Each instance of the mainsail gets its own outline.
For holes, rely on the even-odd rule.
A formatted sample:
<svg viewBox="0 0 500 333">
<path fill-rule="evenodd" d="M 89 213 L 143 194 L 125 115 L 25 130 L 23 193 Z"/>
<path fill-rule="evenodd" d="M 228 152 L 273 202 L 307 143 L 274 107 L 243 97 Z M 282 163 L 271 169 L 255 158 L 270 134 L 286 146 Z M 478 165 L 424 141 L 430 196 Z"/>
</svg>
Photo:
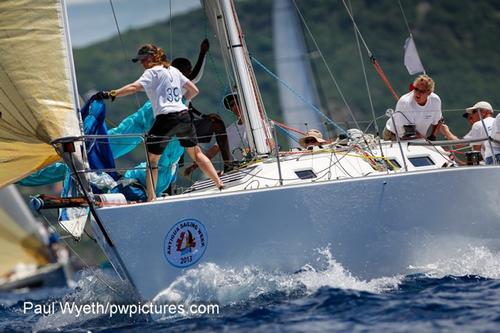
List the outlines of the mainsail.
<svg viewBox="0 0 500 333">
<path fill-rule="evenodd" d="M 0 170 L 0 188 L 20 179 L 60 159 L 50 144 L 52 140 L 67 136 L 78 136 L 80 132 L 75 110 L 76 101 L 71 58 L 71 50 L 68 46 L 68 38 L 65 32 L 65 7 L 58 0 L 9 0 L 0 2 Z"/>
</svg>

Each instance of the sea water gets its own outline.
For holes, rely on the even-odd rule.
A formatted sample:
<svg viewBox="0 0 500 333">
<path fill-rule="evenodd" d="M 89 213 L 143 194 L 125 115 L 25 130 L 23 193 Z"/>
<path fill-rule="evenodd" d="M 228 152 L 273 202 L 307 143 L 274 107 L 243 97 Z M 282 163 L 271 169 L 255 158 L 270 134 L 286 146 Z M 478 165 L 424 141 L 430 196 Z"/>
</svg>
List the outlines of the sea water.
<svg viewBox="0 0 500 333">
<path fill-rule="evenodd" d="M 83 271 L 75 288 L 56 288 L 0 294 L 0 331 L 38 332 L 51 331 L 93 332 L 108 331 L 184 331 L 211 332 L 215 331 L 278 332 L 500 332 L 500 254 L 491 253 L 488 249 L 471 247 L 457 253 L 454 257 L 417 267 L 409 267 L 417 273 L 411 275 L 383 277 L 370 280 L 361 280 L 352 275 L 337 262 L 328 249 L 318 249 L 318 260 L 292 274 L 264 271 L 256 267 L 249 267 L 239 270 L 223 268 L 211 263 L 204 263 L 188 271 L 155 297 L 151 304 L 138 302 L 132 289 L 109 271 L 99 269 Z M 178 310 L 181 305 L 187 310 L 191 305 L 202 306 L 217 305 L 217 313 L 193 313 L 167 310 Z M 160 310 L 152 314 L 139 313 L 138 309 L 154 310 L 152 303 Z M 110 316 L 110 306 L 114 306 L 115 313 Z M 128 306 L 119 311 L 118 306 Z"/>
</svg>

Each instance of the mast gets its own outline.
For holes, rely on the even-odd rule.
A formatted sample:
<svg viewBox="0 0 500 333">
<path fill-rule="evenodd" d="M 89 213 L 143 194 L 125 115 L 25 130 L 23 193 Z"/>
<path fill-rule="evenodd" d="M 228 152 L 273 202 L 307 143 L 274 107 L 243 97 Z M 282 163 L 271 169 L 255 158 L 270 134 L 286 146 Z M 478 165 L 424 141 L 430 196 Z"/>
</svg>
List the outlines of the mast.
<svg viewBox="0 0 500 333">
<path fill-rule="evenodd" d="M 80 99 L 78 89 L 71 41 L 67 11 L 66 0 L 60 0 L 64 39 L 63 42 L 66 49 L 67 55 L 65 60 L 70 80 L 74 110 L 75 115 L 78 121 L 79 129 L 80 133 L 84 133 L 83 128 L 83 122 L 79 111 L 80 109 Z M 77 170 L 88 168 L 86 147 L 84 142 L 74 141 L 73 143 L 76 148 L 73 157 L 71 156 L 72 152 L 68 153 L 64 151 L 64 143 L 62 147 L 58 145 L 58 149 L 63 150 L 61 155 L 70 168 L 73 163 Z M 80 180 L 84 191 L 90 192 L 91 190 L 87 177 L 87 173 L 81 176 L 74 174 L 75 180 Z M 61 138 L 62 142 L 67 141 L 63 138 Z"/>
<path fill-rule="evenodd" d="M 233 1 L 229 0 L 220 0 L 214 1 L 204 0 L 203 2 L 207 15 L 211 22 L 219 42 L 226 67 L 226 71 L 231 70 L 234 77 L 234 86 L 239 96 L 240 106 L 248 136 L 250 146 L 251 150 L 259 155 L 269 154 L 273 146 L 273 141 L 266 114 L 249 56 L 248 52 L 236 13 Z"/>
</svg>

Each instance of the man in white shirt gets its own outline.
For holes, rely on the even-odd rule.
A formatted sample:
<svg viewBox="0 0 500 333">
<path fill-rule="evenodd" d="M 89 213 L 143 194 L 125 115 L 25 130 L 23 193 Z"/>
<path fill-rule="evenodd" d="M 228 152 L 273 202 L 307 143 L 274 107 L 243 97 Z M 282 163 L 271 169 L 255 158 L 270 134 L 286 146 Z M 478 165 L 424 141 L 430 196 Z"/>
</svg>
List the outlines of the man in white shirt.
<svg viewBox="0 0 500 333">
<path fill-rule="evenodd" d="M 497 164 L 500 164 L 500 114 L 498 114 L 495 119 L 492 126 L 490 134 L 490 137 L 499 142 L 496 142 L 492 141 L 493 150 L 493 154 L 490 155 L 486 154 L 486 156 L 485 160 L 486 164 L 493 164 L 493 156 L 496 158 Z"/>
<path fill-rule="evenodd" d="M 490 103 L 485 101 L 481 101 L 466 109 L 466 113 L 463 115 L 472 125 L 470 131 L 462 138 L 470 140 L 484 138 L 492 134 L 492 130 L 495 120 L 493 117 L 493 109 Z M 485 161 L 489 156 L 492 160 L 492 154 L 489 142 L 486 140 L 484 141 L 471 143 L 471 147 L 475 150 L 480 151 L 483 158 Z M 441 132 L 448 140 L 458 140 L 458 137 L 452 133 L 446 125 L 443 125 Z M 495 143 L 492 142 L 495 152 Z M 500 145 L 497 145 L 499 149 Z"/>
<path fill-rule="evenodd" d="M 232 161 L 240 161 L 250 152 L 246 130 L 240 110 L 238 96 L 235 94 L 230 94 L 224 97 L 223 103 L 226 109 L 232 112 L 236 116 L 237 120 L 227 127 L 226 130 L 227 139 L 229 144 L 230 153 L 232 154 L 233 160 L 228 162 L 227 165 L 231 167 L 235 163 Z M 219 145 L 215 144 L 207 152 L 206 156 L 211 159 L 220 151 Z M 193 164 L 184 169 L 184 175 L 188 176 L 197 168 L 196 164 Z M 226 170 L 230 169 L 225 167 Z"/>
<path fill-rule="evenodd" d="M 238 95 L 234 94 L 229 94 L 224 99 L 224 104 L 225 108 L 229 110 L 236 116 L 237 120 L 227 127 L 226 130 L 227 135 L 231 152 L 235 160 L 242 160 L 246 156 L 249 151 L 249 145 L 247 137 L 246 129 L 241 114 L 239 103 Z"/>
<path fill-rule="evenodd" d="M 464 137 L 464 139 L 476 139 L 488 137 L 491 132 L 494 121 L 493 114 L 493 109 L 490 103 L 484 101 L 480 101 L 473 106 L 466 109 L 467 114 L 472 114 L 474 123 L 471 129 Z M 488 141 L 484 141 L 471 144 L 474 150 L 480 150 L 484 160 L 488 156 L 492 156 L 491 152 L 490 145 Z"/>
<path fill-rule="evenodd" d="M 435 85 L 434 81 L 428 75 L 419 75 L 413 83 L 413 90 L 402 96 L 398 101 L 392 118 L 387 121 L 384 131 L 384 139 L 389 140 L 394 140 L 397 134 L 401 138 L 405 137 L 404 125 L 415 125 L 416 135 L 417 138 L 427 138 L 430 140 L 434 140 L 442 118 L 441 105 L 441 101 L 438 95 L 433 92 Z M 430 125 L 432 129 L 431 134 L 427 137 L 427 132 Z"/>
</svg>

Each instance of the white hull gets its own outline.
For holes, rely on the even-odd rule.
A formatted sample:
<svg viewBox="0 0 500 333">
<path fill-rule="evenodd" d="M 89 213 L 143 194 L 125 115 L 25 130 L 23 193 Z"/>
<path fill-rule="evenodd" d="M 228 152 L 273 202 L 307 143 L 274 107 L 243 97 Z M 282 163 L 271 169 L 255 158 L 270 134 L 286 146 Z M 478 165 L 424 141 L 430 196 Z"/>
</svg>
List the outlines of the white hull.
<svg viewBox="0 0 500 333">
<path fill-rule="evenodd" d="M 333 257 L 355 276 L 363 279 L 409 273 L 408 265 L 420 265 L 447 256 L 451 252 L 471 246 L 485 246 L 492 251 L 500 251 L 500 167 L 477 167 L 473 168 L 452 168 L 328 181 L 262 189 L 196 196 L 188 198 L 180 196 L 153 203 L 98 209 L 98 214 L 114 246 L 107 245 L 94 222 L 93 226 L 100 243 L 115 267 L 121 266 L 122 274 L 128 278 L 144 299 L 149 299 L 165 288 L 187 268 L 175 268 L 167 259 L 164 252 L 165 238 L 174 224 L 187 218 L 199 220 L 206 228 L 206 250 L 194 267 L 200 263 L 212 262 L 222 267 L 239 268 L 252 265 L 275 271 L 294 272 L 317 257 L 316 249 L 329 246 Z"/>
</svg>

